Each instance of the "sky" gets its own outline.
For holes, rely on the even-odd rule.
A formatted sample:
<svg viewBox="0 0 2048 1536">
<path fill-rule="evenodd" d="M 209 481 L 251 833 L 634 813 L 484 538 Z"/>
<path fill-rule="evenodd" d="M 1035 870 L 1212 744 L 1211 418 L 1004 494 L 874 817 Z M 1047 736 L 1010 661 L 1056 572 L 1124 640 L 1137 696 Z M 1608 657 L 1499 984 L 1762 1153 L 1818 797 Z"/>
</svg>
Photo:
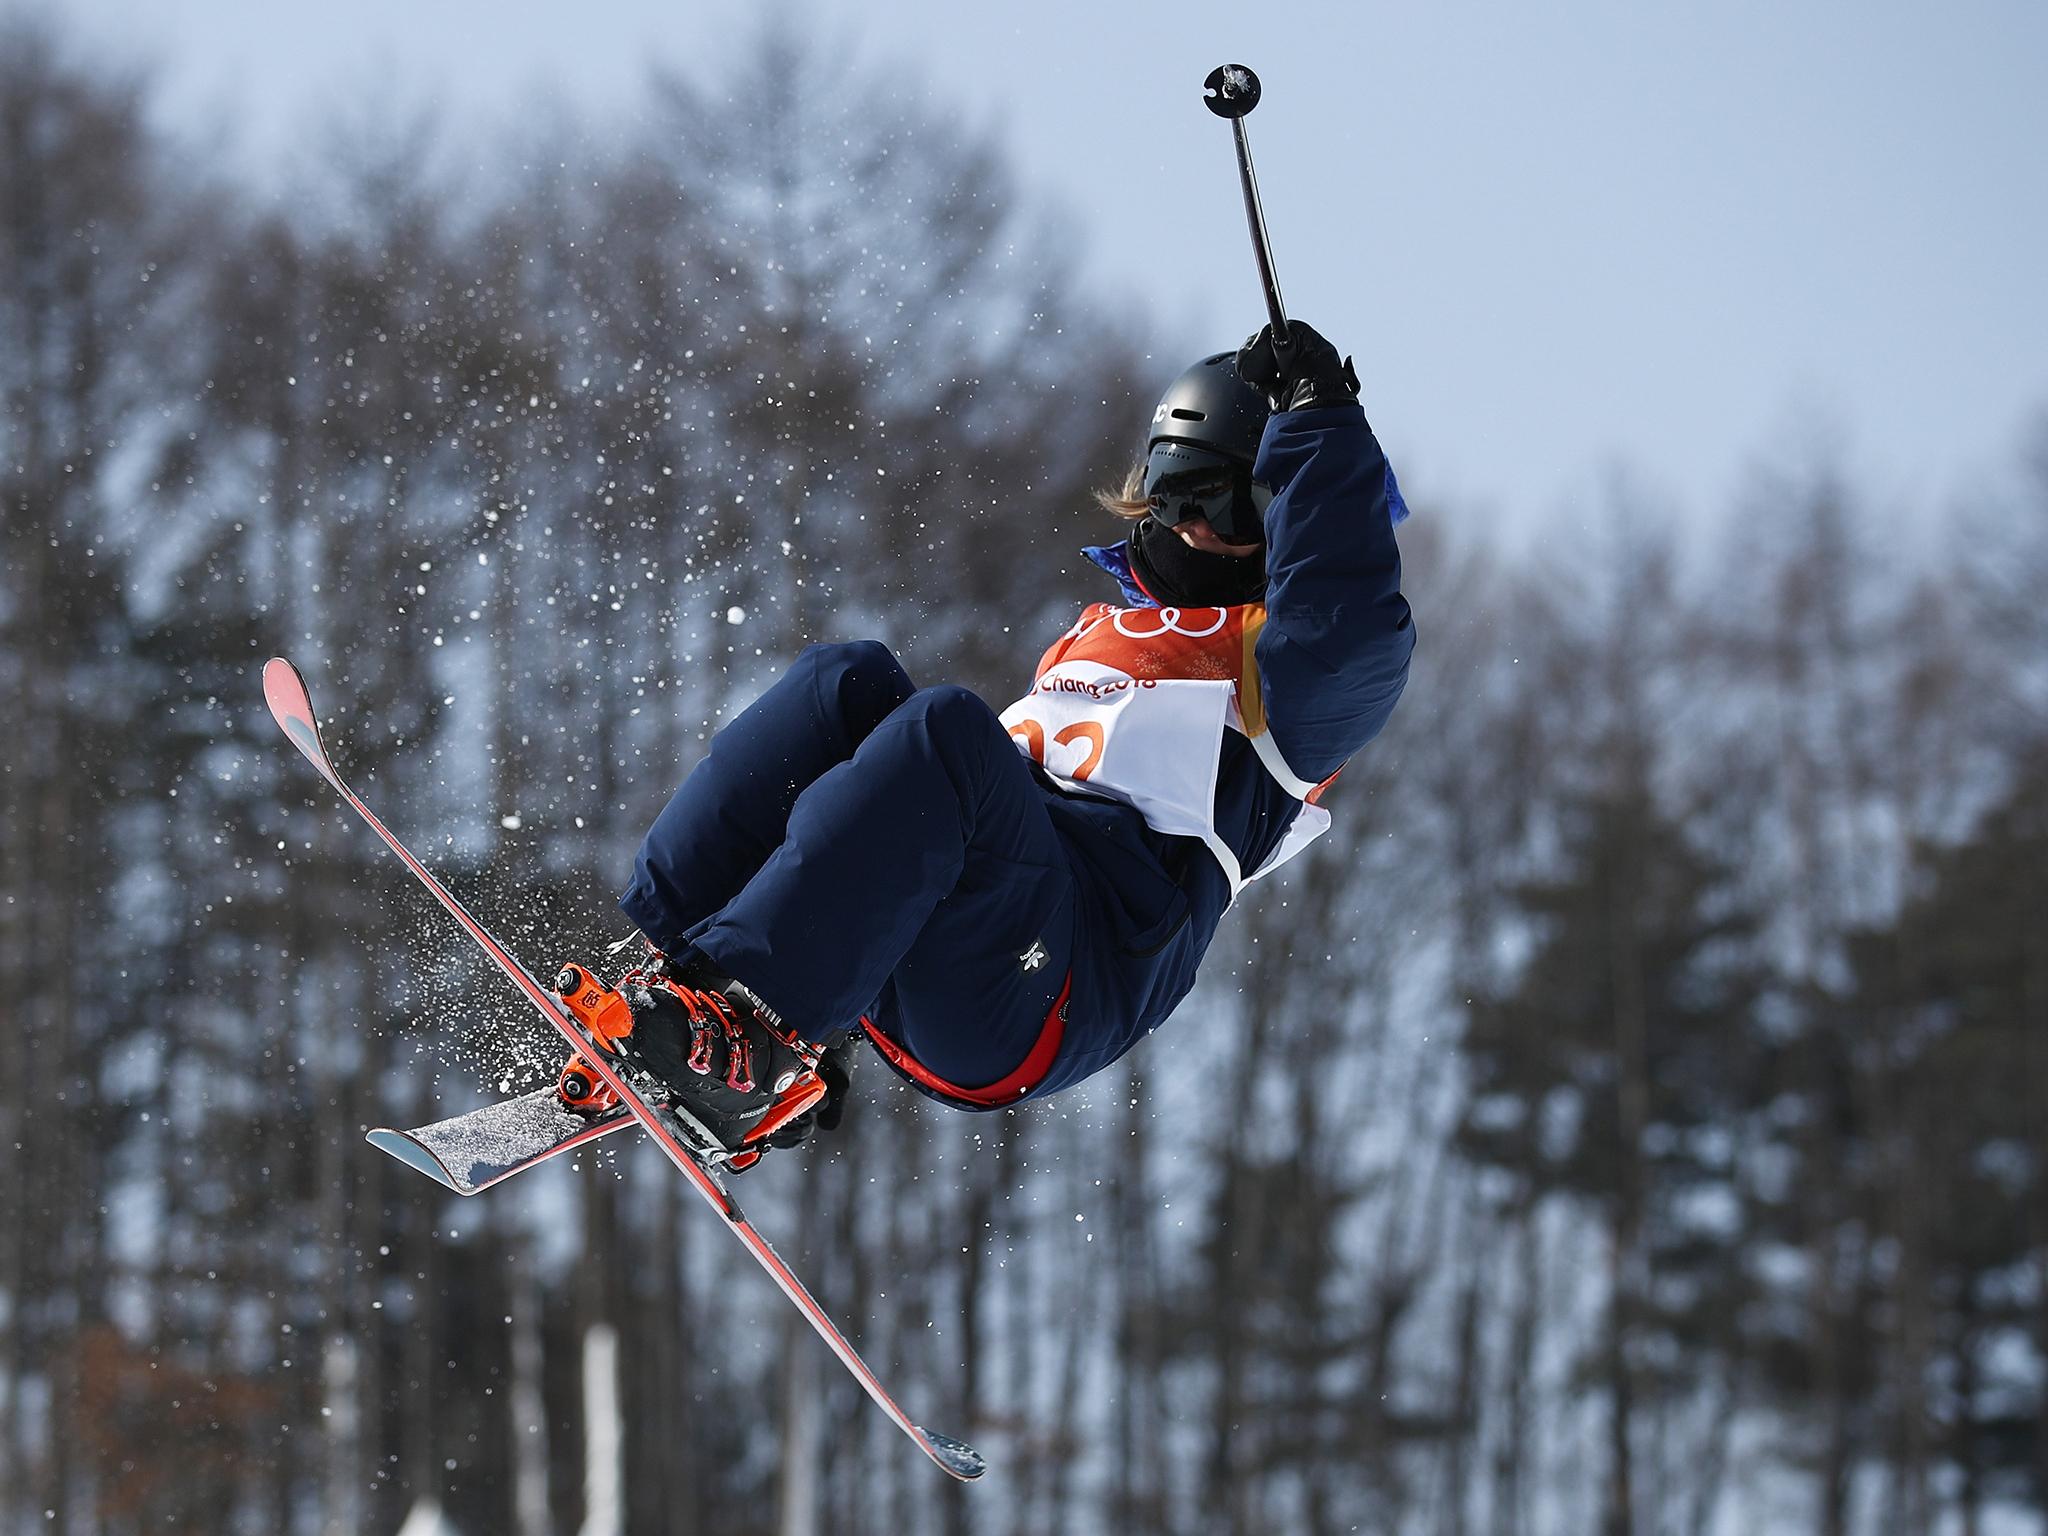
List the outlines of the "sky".
<svg viewBox="0 0 2048 1536">
<path fill-rule="evenodd" d="M 1247 122 L 1286 308 L 1356 355 L 1368 411 L 1411 497 L 1511 539 L 1599 523 L 1621 476 L 1656 516 L 1693 530 L 1769 515 L 1769 467 L 1838 456 L 1879 519 L 1945 520 L 2014 470 L 2033 425 L 2048 419 L 2047 7 L 2015 0 L 1959 0 L 1941 7 L 1831 0 L 1516 5 L 1178 1 L 1172 6 L 1050 0 L 1003 8 L 941 0 L 811 0 L 792 11 L 832 49 L 1006 145 L 1029 197 L 1107 299 L 1149 305 L 1180 354 L 1160 357 L 1160 386 L 1197 354 L 1236 343 L 1264 319 L 1227 126 L 1202 107 L 1200 82 L 1217 63 L 1244 62 L 1260 73 L 1265 97 Z M 113 61 L 152 67 L 162 119 L 274 171 L 342 121 L 397 104 L 429 103 L 478 142 L 555 102 L 597 121 L 626 111 L 651 60 L 711 78 L 755 39 L 762 0 L 353 0 L 347 7 L 272 0 L 0 0 L 0 9 L 63 15 L 63 31 Z"/>
</svg>

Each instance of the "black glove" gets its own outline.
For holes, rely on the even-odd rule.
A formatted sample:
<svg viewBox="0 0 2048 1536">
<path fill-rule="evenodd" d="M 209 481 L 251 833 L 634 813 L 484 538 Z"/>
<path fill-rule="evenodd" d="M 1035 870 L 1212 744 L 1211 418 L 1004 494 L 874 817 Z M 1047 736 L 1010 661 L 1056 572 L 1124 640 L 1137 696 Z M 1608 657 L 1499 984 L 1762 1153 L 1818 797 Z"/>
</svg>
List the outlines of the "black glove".
<svg viewBox="0 0 2048 1536">
<path fill-rule="evenodd" d="M 1288 320 L 1286 343 L 1276 344 L 1270 324 L 1250 337 L 1234 357 L 1238 376 L 1266 394 L 1274 412 L 1307 409 L 1352 403 L 1359 392 L 1359 382 L 1350 358 L 1340 358 L 1334 346 L 1311 327 L 1298 320 Z"/>
<path fill-rule="evenodd" d="M 827 1095 L 816 1111 L 820 1129 L 830 1132 L 839 1129 L 847 1104 L 853 1060 L 855 1037 L 850 1036 L 827 1048 L 821 1056 L 818 1072 L 827 1089 Z"/>
</svg>

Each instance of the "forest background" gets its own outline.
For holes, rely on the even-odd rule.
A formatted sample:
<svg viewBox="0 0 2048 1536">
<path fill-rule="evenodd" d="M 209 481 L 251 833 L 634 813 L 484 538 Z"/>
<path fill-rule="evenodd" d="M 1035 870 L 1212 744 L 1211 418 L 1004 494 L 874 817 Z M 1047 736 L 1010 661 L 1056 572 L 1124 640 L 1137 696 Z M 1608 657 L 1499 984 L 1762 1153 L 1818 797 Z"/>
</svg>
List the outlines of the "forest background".
<svg viewBox="0 0 2048 1536">
<path fill-rule="evenodd" d="M 994 1464 L 985 1487 L 939 1485 L 645 1148 L 613 1148 L 462 1203 L 363 1146 L 365 1126 L 426 1120 L 544 1080 L 556 1063 L 537 1026 L 274 735 L 256 674 L 279 651 L 305 666 L 355 784 L 536 967 L 598 954 L 636 836 L 716 728 L 812 639 L 881 637 L 920 678 L 1007 699 L 1095 582 L 1078 554 L 1179 351 L 1150 315 L 1096 298 L 1022 206 L 1003 154 L 770 28 L 719 113 L 690 78 L 654 71 L 632 143 L 551 145 L 490 182 L 436 175 L 399 127 L 286 206 L 212 174 L 148 118 L 146 84 L 87 66 L 49 30 L 0 35 L 0 1012 L 0 1531 L 387 1531 L 431 1508 L 456 1531 L 1445 1533 L 2038 1532 L 2048 1513 L 2048 670 L 2048 420 L 1968 505 L 1916 509 L 1941 548 L 1888 533 L 1854 465 L 1822 448 L 1759 466 L 1717 547 L 1682 549 L 1666 508 L 1619 476 L 1597 520 L 1511 556 L 1419 483 L 1403 544 L 1422 643 L 1406 702 L 1332 795 L 1337 829 L 1232 916 L 1194 999 L 1120 1069 L 1052 1102 L 983 1118 L 937 1112 L 870 1067 L 845 1131 L 746 1176 L 749 1209 L 920 1417 L 972 1439 Z"/>
</svg>

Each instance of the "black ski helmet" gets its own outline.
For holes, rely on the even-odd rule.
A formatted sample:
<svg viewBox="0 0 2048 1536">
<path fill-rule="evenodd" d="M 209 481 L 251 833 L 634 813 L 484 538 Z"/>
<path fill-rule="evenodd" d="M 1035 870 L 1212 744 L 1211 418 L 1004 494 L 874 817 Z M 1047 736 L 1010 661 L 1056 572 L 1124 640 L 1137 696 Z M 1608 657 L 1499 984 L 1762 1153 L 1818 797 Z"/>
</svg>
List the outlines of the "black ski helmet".
<svg viewBox="0 0 2048 1536">
<path fill-rule="evenodd" d="M 1271 496 L 1252 482 L 1251 471 L 1270 412 L 1265 394 L 1238 376 L 1232 351 L 1203 357 L 1177 377 L 1162 396 L 1152 418 L 1147 446 L 1144 488 L 1154 519 L 1167 528 L 1201 512 L 1220 536 L 1236 541 L 1255 541 L 1263 537 L 1262 514 Z"/>
<path fill-rule="evenodd" d="M 1254 461 L 1271 408 L 1264 393 L 1237 376 L 1234 353 L 1225 351 L 1204 357 L 1181 373 L 1166 390 L 1153 413 L 1147 448 L 1166 440 L 1202 447 L 1241 463 L 1248 471 Z"/>
</svg>

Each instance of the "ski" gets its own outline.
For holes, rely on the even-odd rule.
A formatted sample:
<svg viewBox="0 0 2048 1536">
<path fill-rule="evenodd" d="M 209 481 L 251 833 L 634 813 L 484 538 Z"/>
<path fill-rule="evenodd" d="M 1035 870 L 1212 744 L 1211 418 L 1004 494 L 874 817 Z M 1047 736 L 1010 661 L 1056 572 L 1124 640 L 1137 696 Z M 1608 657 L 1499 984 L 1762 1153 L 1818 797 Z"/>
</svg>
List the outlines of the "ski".
<svg viewBox="0 0 2048 1536">
<path fill-rule="evenodd" d="M 460 1195 L 473 1195 L 544 1161 L 636 1123 L 630 1110 L 621 1104 L 596 1115 L 580 1113 L 564 1104 L 556 1088 L 550 1086 L 423 1126 L 407 1129 L 375 1128 L 366 1133 L 369 1143 Z"/>
<path fill-rule="evenodd" d="M 263 674 L 264 697 L 283 733 L 492 960 L 524 997 L 563 1037 L 727 1225 L 882 1411 L 944 1472 L 963 1481 L 980 1477 L 986 1469 L 982 1457 L 965 1443 L 922 1429 L 906 1414 L 811 1295 L 742 1212 L 716 1169 L 691 1152 L 687 1132 L 668 1112 L 647 1103 L 609 1062 L 606 1053 L 549 991 L 446 888 L 342 780 L 322 742 L 304 678 L 293 664 L 280 656 L 266 663 Z"/>
</svg>

